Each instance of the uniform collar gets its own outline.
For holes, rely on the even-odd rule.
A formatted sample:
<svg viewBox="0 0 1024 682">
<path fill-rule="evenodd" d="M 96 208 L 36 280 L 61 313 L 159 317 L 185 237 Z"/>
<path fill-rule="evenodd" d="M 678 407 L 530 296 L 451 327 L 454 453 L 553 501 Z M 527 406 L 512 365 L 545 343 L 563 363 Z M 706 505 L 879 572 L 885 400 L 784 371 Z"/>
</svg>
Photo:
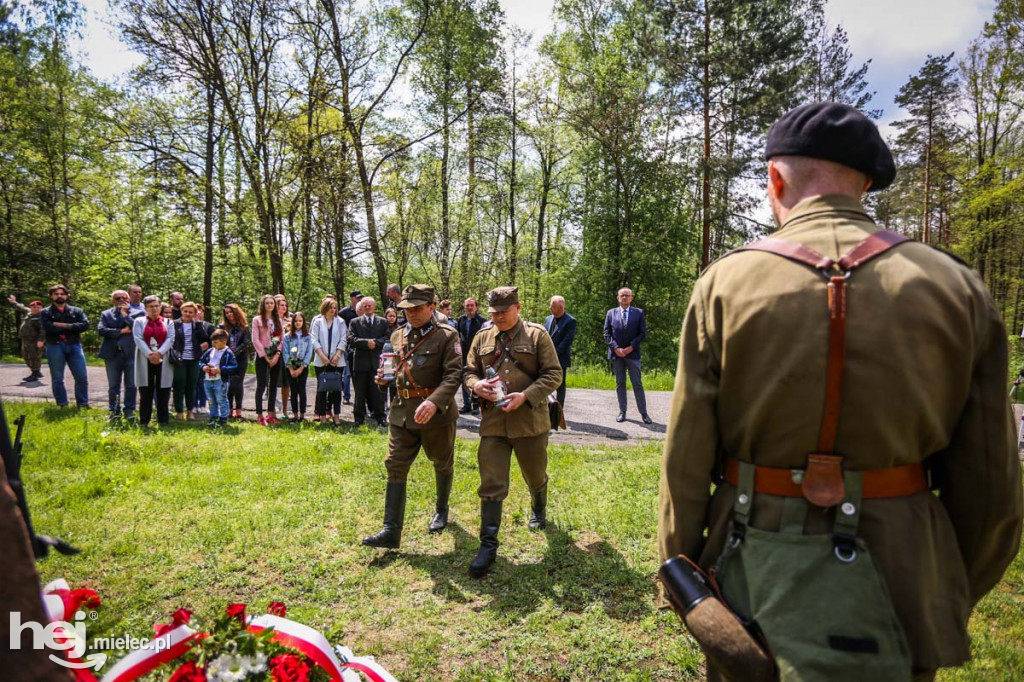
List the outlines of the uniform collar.
<svg viewBox="0 0 1024 682">
<path fill-rule="evenodd" d="M 520 317 L 515 325 L 511 328 L 505 332 L 500 331 L 495 325 L 494 328 L 497 333 L 497 335 L 501 335 L 503 333 L 507 335 L 507 338 L 511 340 L 515 338 L 523 328 L 524 324 L 523 319 Z"/>
<path fill-rule="evenodd" d="M 419 331 L 424 335 L 432 329 L 434 325 L 434 320 L 428 320 L 428 322 L 421 327 L 417 328 L 413 328 L 410 322 L 406 324 L 406 336 L 414 331 Z"/>
<path fill-rule="evenodd" d="M 802 200 L 793 209 L 785 222 L 778 231 L 780 233 L 789 229 L 792 225 L 801 223 L 810 218 L 822 214 L 846 213 L 853 214 L 859 219 L 871 221 L 871 217 L 858 199 L 844 195 L 819 195 Z"/>
</svg>

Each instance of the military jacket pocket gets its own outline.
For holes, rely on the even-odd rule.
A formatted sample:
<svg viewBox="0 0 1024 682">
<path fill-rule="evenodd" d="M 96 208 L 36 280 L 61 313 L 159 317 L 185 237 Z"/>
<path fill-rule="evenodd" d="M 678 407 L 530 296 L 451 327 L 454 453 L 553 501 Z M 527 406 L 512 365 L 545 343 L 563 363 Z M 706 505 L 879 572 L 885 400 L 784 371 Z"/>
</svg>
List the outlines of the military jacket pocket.
<svg viewBox="0 0 1024 682">
<path fill-rule="evenodd" d="M 536 376 L 538 369 L 538 365 L 537 350 L 535 345 L 527 344 L 514 344 L 512 347 L 512 352 L 520 366 L 522 371 L 529 375 L 526 380 L 531 381 Z"/>
</svg>

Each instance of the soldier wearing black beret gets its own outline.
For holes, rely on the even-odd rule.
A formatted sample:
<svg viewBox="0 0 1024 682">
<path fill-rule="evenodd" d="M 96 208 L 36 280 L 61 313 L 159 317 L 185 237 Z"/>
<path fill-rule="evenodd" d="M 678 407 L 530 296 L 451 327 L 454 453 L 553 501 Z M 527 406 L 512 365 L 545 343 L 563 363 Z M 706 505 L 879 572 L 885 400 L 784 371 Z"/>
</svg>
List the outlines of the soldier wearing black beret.
<svg viewBox="0 0 1024 682">
<path fill-rule="evenodd" d="M 873 122 L 849 105 L 818 102 L 793 109 L 772 125 L 767 141 L 768 198 L 779 229 L 770 238 L 742 248 L 712 264 L 696 282 L 681 331 L 679 364 L 665 444 L 660 488 L 659 547 L 663 559 L 685 554 L 706 569 L 716 566 L 716 580 L 727 602 L 743 616 L 757 622 L 778 662 L 781 679 L 874 679 L 933 680 L 937 668 L 959 665 L 970 657 L 967 623 L 972 607 L 997 584 L 1018 550 L 1022 524 L 1021 470 L 1007 397 L 1007 337 L 999 312 L 979 275 L 944 252 L 878 228 L 861 203 L 863 192 L 888 188 L 895 176 L 895 162 Z M 708 664 L 708 680 L 723 680 L 720 669 Z"/>
</svg>

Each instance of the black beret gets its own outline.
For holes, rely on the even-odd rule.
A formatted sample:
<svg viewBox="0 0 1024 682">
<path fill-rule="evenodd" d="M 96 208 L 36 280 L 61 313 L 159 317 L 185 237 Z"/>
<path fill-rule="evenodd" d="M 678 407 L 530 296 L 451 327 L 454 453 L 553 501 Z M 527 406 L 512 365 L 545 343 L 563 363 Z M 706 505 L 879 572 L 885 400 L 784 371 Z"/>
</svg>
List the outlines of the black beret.
<svg viewBox="0 0 1024 682">
<path fill-rule="evenodd" d="M 891 152 L 873 122 L 858 110 L 850 106 L 832 102 L 820 102 L 800 106 L 786 113 L 774 123 L 769 131 L 765 151 L 765 160 L 784 155 L 812 157 L 835 162 L 859 171 L 869 176 L 871 180 L 870 192 L 884 189 L 892 183 L 896 174 L 895 164 Z"/>
</svg>

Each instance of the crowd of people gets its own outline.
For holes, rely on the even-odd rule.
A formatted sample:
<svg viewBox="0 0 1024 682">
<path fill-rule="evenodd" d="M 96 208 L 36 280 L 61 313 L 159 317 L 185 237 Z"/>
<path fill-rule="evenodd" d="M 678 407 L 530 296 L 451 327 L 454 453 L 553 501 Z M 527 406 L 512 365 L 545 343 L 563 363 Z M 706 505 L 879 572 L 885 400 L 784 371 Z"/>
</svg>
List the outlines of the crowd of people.
<svg viewBox="0 0 1024 682">
<path fill-rule="evenodd" d="M 393 384 L 382 393 L 373 388 L 381 355 L 396 329 L 408 323 L 400 306 L 403 290 L 395 283 L 388 286 L 382 315 L 378 315 L 376 299 L 352 290 L 343 309 L 334 295 L 325 296 L 311 319 L 302 311 L 291 311 L 285 294 L 263 295 L 251 320 L 238 302 L 224 304 L 217 324 L 214 312 L 174 291 L 164 300 L 155 295 L 144 296 L 139 284 L 111 292 L 111 307 L 101 312 L 96 329 L 102 339 L 97 356 L 105 362 L 110 418 L 149 424 L 155 410 L 157 423 L 168 423 L 172 416 L 185 422 L 207 413 L 212 429 L 243 418 L 244 380 L 252 361 L 256 378 L 254 408 L 259 425 L 305 421 L 310 407 L 307 386 L 311 369 L 317 385 L 311 413 L 318 422 L 340 424 L 342 405 L 352 405 L 355 426 L 370 422 L 382 427 L 397 392 Z M 89 407 L 88 378 L 80 335 L 91 327 L 85 311 L 68 303 L 69 290 L 58 283 L 49 288 L 50 307 L 35 299 L 24 307 L 12 294 L 7 300 L 25 315 L 19 330 L 22 355 L 31 372 L 24 382 L 41 380 L 43 358 L 49 366 L 53 397 L 60 408 L 70 404 L 64 382 L 66 368 L 71 370 L 77 407 Z M 646 425 L 653 423 L 647 413 L 640 368 L 640 346 L 647 333 L 643 310 L 631 306 L 632 291 L 624 288 L 617 294 L 620 305 L 607 312 L 603 333 L 617 384 L 620 423 L 626 419 L 626 375 L 631 379 L 640 416 Z M 560 405 L 566 404 L 566 371 L 572 364 L 571 348 L 576 334 L 576 319 L 566 311 L 565 298 L 555 295 L 550 299 L 550 314 L 542 325 L 553 340 L 563 374 L 555 395 Z M 454 317 L 452 301 L 434 296 L 432 318 L 456 331 L 462 360 L 477 334 L 489 323 L 475 298 L 464 299 L 462 315 Z M 480 415 L 479 399 L 463 385 L 461 414 Z"/>
</svg>

